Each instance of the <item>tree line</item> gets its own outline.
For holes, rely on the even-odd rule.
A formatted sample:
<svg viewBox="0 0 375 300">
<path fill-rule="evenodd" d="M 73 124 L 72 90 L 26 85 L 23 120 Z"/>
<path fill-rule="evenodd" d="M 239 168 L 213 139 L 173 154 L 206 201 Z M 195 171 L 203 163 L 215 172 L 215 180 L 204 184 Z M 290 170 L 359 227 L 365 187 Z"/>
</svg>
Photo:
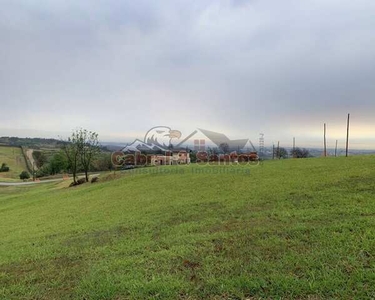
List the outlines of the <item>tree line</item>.
<svg viewBox="0 0 375 300">
<path fill-rule="evenodd" d="M 290 150 L 290 154 L 285 148 L 281 147 L 277 147 L 272 151 L 274 151 L 273 156 L 274 157 L 279 159 L 283 158 L 284 159 L 289 157 L 296 158 L 306 158 L 311 157 L 310 153 L 307 149 L 303 148 L 302 149 L 297 147 Z"/>
</svg>

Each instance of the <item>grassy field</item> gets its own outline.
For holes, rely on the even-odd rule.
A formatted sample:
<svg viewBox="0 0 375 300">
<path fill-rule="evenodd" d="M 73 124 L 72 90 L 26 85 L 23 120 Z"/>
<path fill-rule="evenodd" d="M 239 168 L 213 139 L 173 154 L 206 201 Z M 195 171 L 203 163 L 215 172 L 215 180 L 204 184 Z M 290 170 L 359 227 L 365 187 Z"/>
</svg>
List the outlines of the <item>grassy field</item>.
<svg viewBox="0 0 375 300">
<path fill-rule="evenodd" d="M 27 170 L 26 164 L 20 148 L 16 147 L 8 147 L 0 146 L 0 164 L 5 163 L 10 167 L 10 171 L 8 172 L 0 172 L 0 181 L 12 181 L 19 180 L 19 176 L 22 171 Z"/>
<path fill-rule="evenodd" d="M 28 187 L 9 187 L 0 189 L 0 299 L 278 299 L 370 299 L 375 297 L 375 156 L 343 158 L 324 158 L 300 160 L 269 161 L 260 166 L 244 167 L 199 166 L 151 168 L 143 170 L 144 174 L 128 173 L 116 180 L 68 188 L 66 182 Z"/>
</svg>

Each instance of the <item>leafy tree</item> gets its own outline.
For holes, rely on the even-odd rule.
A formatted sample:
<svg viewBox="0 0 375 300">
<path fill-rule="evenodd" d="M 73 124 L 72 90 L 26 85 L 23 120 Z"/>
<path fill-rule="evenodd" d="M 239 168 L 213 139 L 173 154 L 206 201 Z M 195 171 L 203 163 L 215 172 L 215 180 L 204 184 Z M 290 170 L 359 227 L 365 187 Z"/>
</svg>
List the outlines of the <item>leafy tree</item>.
<svg viewBox="0 0 375 300">
<path fill-rule="evenodd" d="M 80 160 L 79 135 L 79 131 L 77 130 L 77 131 L 72 133 L 71 137 L 68 138 L 63 145 L 62 149 L 65 155 L 67 161 L 69 165 L 69 168 L 73 176 L 73 182 L 75 186 L 77 183 L 77 173 L 79 166 Z"/>
<path fill-rule="evenodd" d="M 100 152 L 100 146 L 97 133 L 90 131 L 85 130 L 87 129 L 80 129 L 75 132 L 76 142 L 77 146 L 82 167 L 85 174 L 86 182 L 89 182 L 88 173 L 92 163 L 95 158 Z"/>
<path fill-rule="evenodd" d="M 20 179 L 22 180 L 26 180 L 30 178 L 30 174 L 26 171 L 22 171 L 20 175 Z"/>
<path fill-rule="evenodd" d="M 10 169 L 7 165 L 6 163 L 2 163 L 0 170 L 0 172 L 8 172 Z"/>
<path fill-rule="evenodd" d="M 55 154 L 54 154 L 49 163 L 49 171 L 51 175 L 54 175 L 59 173 L 63 171 L 68 169 L 69 165 L 67 160 L 65 155 L 64 157 L 64 153 L 65 152 L 61 151 Z"/>
<path fill-rule="evenodd" d="M 276 155 L 275 156 L 280 159 L 281 158 L 288 158 L 288 153 L 286 149 L 282 147 L 277 148 L 275 149 L 276 153 Z"/>
</svg>

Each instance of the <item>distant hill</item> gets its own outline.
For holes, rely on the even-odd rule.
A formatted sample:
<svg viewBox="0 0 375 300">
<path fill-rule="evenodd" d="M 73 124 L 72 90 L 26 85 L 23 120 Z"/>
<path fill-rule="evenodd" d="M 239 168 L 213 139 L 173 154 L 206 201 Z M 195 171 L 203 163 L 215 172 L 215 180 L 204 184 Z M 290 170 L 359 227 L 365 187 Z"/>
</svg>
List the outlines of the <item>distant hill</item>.
<svg viewBox="0 0 375 300">
<path fill-rule="evenodd" d="M 65 142 L 55 139 L 50 139 L 52 138 L 47 139 L 43 138 L 29 138 L 9 137 L 0 137 L 0 145 L 19 146 L 27 147 L 36 149 L 45 148 L 57 148 L 61 147 L 64 143 Z"/>
<path fill-rule="evenodd" d="M 0 145 L 19 147 L 21 146 L 24 147 L 39 150 L 49 151 L 50 150 L 55 150 L 60 148 L 67 142 L 55 139 L 49 138 L 29 138 L 9 137 L 0 137 Z M 109 152 L 113 149 L 109 149 L 106 145 L 102 145 L 100 149 L 104 152 Z"/>
</svg>

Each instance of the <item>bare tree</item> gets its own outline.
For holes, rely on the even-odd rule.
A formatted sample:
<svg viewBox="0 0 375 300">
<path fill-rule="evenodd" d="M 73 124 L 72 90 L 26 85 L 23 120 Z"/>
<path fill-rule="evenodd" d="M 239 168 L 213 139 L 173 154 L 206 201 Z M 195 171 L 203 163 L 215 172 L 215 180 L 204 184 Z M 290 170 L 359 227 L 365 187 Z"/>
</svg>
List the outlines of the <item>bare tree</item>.
<svg viewBox="0 0 375 300">
<path fill-rule="evenodd" d="M 283 158 L 284 159 L 288 158 L 288 152 L 285 148 L 281 147 L 278 147 L 278 149 L 277 158 L 279 159 Z"/>
<path fill-rule="evenodd" d="M 301 149 L 297 147 L 297 148 L 291 150 L 291 156 L 293 156 L 295 158 L 308 158 L 310 155 L 309 151 L 306 149 L 305 148 Z"/>
<path fill-rule="evenodd" d="M 94 159 L 100 152 L 100 145 L 98 139 L 98 134 L 95 132 L 89 131 L 85 129 L 79 129 L 74 133 L 76 137 L 78 151 L 79 151 L 80 162 L 85 173 L 86 182 L 89 182 L 88 173 L 92 163 Z"/>
</svg>

